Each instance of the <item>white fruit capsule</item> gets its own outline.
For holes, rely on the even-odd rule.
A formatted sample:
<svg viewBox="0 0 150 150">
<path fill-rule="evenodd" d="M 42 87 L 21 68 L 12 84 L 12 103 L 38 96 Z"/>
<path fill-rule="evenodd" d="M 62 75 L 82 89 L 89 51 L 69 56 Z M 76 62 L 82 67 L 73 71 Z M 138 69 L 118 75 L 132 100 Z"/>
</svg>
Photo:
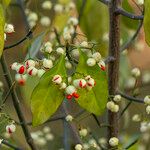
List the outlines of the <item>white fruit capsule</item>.
<svg viewBox="0 0 150 150">
<path fill-rule="evenodd" d="M 28 18 L 27 18 L 29 22 L 31 21 L 36 22 L 38 19 L 38 15 L 36 13 L 33 12 L 29 13 L 29 14 Z"/>
<path fill-rule="evenodd" d="M 87 61 L 87 65 L 91 67 L 95 65 L 96 65 L 96 60 L 92 58 L 89 58 Z"/>
<path fill-rule="evenodd" d="M 105 71 L 106 67 L 106 66 L 105 62 L 101 60 L 98 64 L 101 69 L 101 70 Z"/>
<path fill-rule="evenodd" d="M 69 17 L 68 24 L 74 25 L 74 26 L 78 25 L 78 19 L 74 17 L 71 17 L 70 19 Z"/>
<path fill-rule="evenodd" d="M 5 27 L 4 32 L 9 34 L 15 32 L 14 30 L 14 26 L 11 24 L 6 24 Z"/>
<path fill-rule="evenodd" d="M 32 76 L 36 76 L 38 72 L 38 71 L 39 70 L 34 67 L 30 67 L 27 69 L 27 73 Z"/>
<path fill-rule="evenodd" d="M 88 47 L 88 42 L 84 41 L 79 45 L 82 47 Z"/>
<path fill-rule="evenodd" d="M 60 89 L 65 89 L 67 86 L 65 82 L 64 82 L 60 84 Z"/>
<path fill-rule="evenodd" d="M 62 80 L 62 77 L 59 75 L 55 75 L 52 80 L 55 84 L 61 84 Z"/>
<path fill-rule="evenodd" d="M 76 88 L 72 85 L 69 85 L 66 89 L 66 93 L 69 95 L 71 95 L 76 92 Z"/>
<path fill-rule="evenodd" d="M 46 27 L 50 26 L 51 22 L 50 18 L 46 16 L 43 16 L 40 20 L 41 25 Z"/>
<path fill-rule="evenodd" d="M 65 120 L 69 122 L 70 120 L 70 123 L 73 119 L 73 116 L 69 115 L 68 114 L 65 118 Z"/>
<path fill-rule="evenodd" d="M 111 110 L 112 112 L 117 113 L 119 110 L 119 105 L 114 105 L 112 109 Z"/>
<path fill-rule="evenodd" d="M 110 146 L 114 147 L 118 146 L 119 142 L 119 139 L 115 137 L 111 137 L 113 138 L 110 138 L 109 143 Z"/>
<path fill-rule="evenodd" d="M 6 128 L 6 132 L 10 134 L 14 133 L 16 130 L 16 126 L 13 124 L 9 124 L 11 125 L 7 125 Z"/>
<path fill-rule="evenodd" d="M 135 114 L 132 118 L 132 121 L 136 122 L 140 122 L 141 120 L 141 116 L 139 114 Z"/>
<path fill-rule="evenodd" d="M 99 52 L 95 52 L 92 56 L 96 61 L 97 62 L 99 62 L 101 59 L 101 54 Z"/>
<path fill-rule="evenodd" d="M 47 133 L 45 137 L 47 141 L 52 141 L 54 139 L 54 135 L 51 133 L 48 134 Z"/>
<path fill-rule="evenodd" d="M 86 81 L 83 79 L 77 79 L 73 81 L 73 85 L 77 88 L 85 88 L 86 86 Z"/>
<path fill-rule="evenodd" d="M 56 49 L 57 54 L 59 54 L 60 55 L 65 53 L 64 49 L 60 47 Z"/>
<path fill-rule="evenodd" d="M 132 76 L 134 76 L 136 78 L 140 76 L 141 74 L 140 69 L 138 68 L 134 68 L 134 70 L 133 68 L 131 72 Z"/>
<path fill-rule="evenodd" d="M 75 49 L 71 51 L 71 55 L 76 58 L 79 58 L 79 50 L 77 49 Z"/>
<path fill-rule="evenodd" d="M 26 68 L 33 67 L 35 67 L 36 64 L 34 60 L 30 59 L 31 60 L 27 60 L 25 63 Z"/>
<path fill-rule="evenodd" d="M 42 8 L 46 10 L 50 10 L 52 8 L 52 4 L 51 1 L 44 1 L 42 4 Z"/>
<path fill-rule="evenodd" d="M 13 70 L 17 70 L 18 64 L 19 63 L 15 62 L 14 63 L 10 65 L 10 68 Z"/>
<path fill-rule="evenodd" d="M 122 97 L 120 96 L 122 95 L 115 95 L 113 99 L 115 102 L 120 102 Z"/>
<path fill-rule="evenodd" d="M 112 110 L 114 108 L 115 104 L 113 101 L 109 101 L 109 103 L 108 101 L 106 106 L 108 110 Z"/>
<path fill-rule="evenodd" d="M 51 46 L 45 46 L 44 51 L 47 53 L 51 53 L 53 49 L 52 48 Z"/>
<path fill-rule="evenodd" d="M 72 64 L 68 61 L 65 62 L 65 67 L 68 69 L 72 69 Z"/>
<path fill-rule="evenodd" d="M 81 144 L 76 144 L 75 149 L 76 150 L 82 150 L 82 148 L 83 148 Z"/>
<path fill-rule="evenodd" d="M 150 95 L 146 96 L 144 99 L 144 103 L 148 105 L 150 105 Z"/>
<path fill-rule="evenodd" d="M 96 83 L 94 79 L 90 77 L 91 78 L 85 77 L 88 78 L 87 82 L 87 86 L 92 87 L 94 87 Z"/>
<path fill-rule="evenodd" d="M 21 74 L 17 74 L 15 75 L 15 79 L 20 85 L 24 85 L 28 77 L 26 74 L 22 75 Z"/>
<path fill-rule="evenodd" d="M 149 114 L 150 114 L 150 105 L 146 107 L 146 113 Z"/>
<path fill-rule="evenodd" d="M 71 34 L 68 32 L 64 32 L 63 35 L 64 40 L 70 40 L 71 38 Z"/>
<path fill-rule="evenodd" d="M 43 59 L 43 67 L 47 69 L 49 69 L 53 67 L 53 63 L 52 60 L 48 59 L 44 58 L 46 59 Z"/>
<path fill-rule="evenodd" d="M 64 7 L 60 4 L 56 4 L 54 7 L 54 11 L 57 13 L 62 13 L 64 9 Z"/>
<path fill-rule="evenodd" d="M 87 136 L 88 132 L 87 129 L 81 129 L 79 132 L 80 136 L 84 137 Z"/>
<path fill-rule="evenodd" d="M 37 73 L 37 75 L 40 79 L 46 71 L 43 69 L 39 69 Z"/>
</svg>

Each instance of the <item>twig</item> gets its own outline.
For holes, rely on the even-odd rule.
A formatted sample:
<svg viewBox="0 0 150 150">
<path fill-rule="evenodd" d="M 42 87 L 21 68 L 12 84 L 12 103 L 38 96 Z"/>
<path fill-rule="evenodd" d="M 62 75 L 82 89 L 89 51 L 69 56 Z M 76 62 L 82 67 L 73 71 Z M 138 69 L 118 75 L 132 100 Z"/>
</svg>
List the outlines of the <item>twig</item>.
<svg viewBox="0 0 150 150">
<path fill-rule="evenodd" d="M 16 92 L 14 88 L 13 88 L 11 93 L 13 104 L 18 116 L 20 122 L 24 123 L 21 125 L 25 136 L 27 142 L 31 148 L 33 150 L 37 150 L 37 149 L 34 143 L 29 130 L 26 124 L 26 122 L 25 118 L 21 109 L 20 103 Z M 11 87 L 11 86 L 13 83 L 9 70 L 7 66 L 6 59 L 5 61 L 4 53 L 1 58 L 1 63 L 4 74 L 6 74 L 5 78 L 9 87 Z"/>
<path fill-rule="evenodd" d="M 117 94 L 119 94 L 124 98 L 130 101 L 131 101 L 143 104 L 144 102 L 144 100 L 140 98 L 136 98 L 128 95 L 120 91 L 118 91 Z"/>
<path fill-rule="evenodd" d="M 8 142 L 9 141 L 3 140 L 2 143 L 3 144 L 10 148 L 14 149 L 15 150 L 24 150 L 22 149 L 17 147 Z"/>
<path fill-rule="evenodd" d="M 6 95 L 2 102 L 3 102 L 2 106 L 3 105 L 7 102 L 6 101 L 10 94 L 15 85 L 15 82 L 13 82 L 13 83 L 6 94 Z"/>
<path fill-rule="evenodd" d="M 136 15 L 129 12 L 128 12 L 122 8 L 117 8 L 115 12 L 117 13 L 115 14 L 120 14 L 131 19 L 136 20 L 143 20 L 144 16 L 142 15 Z"/>
<path fill-rule="evenodd" d="M 128 40 L 127 43 L 124 44 L 120 49 L 120 51 L 124 51 L 125 49 L 129 48 L 129 47 L 135 39 L 140 31 L 141 28 L 143 24 L 143 20 L 141 20 L 136 31 L 132 37 L 130 37 L 132 38 Z"/>
<path fill-rule="evenodd" d="M 106 5 L 109 5 L 110 1 L 111 0 L 97 0 Z"/>
<path fill-rule="evenodd" d="M 32 29 L 25 35 L 26 36 L 22 38 L 22 39 L 15 43 L 11 45 L 4 47 L 4 50 L 6 50 L 14 47 L 17 46 L 29 38 L 30 35 L 32 35 L 34 29 Z"/>
</svg>

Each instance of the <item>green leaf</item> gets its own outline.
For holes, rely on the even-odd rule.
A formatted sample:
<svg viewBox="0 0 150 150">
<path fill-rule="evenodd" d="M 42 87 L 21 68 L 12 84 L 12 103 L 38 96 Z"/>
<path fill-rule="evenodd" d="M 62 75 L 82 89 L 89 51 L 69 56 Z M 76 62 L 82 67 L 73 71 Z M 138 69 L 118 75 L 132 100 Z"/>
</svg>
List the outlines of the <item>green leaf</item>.
<svg viewBox="0 0 150 150">
<path fill-rule="evenodd" d="M 137 143 L 140 138 L 141 134 L 138 133 L 138 134 L 131 135 L 133 136 L 129 139 L 128 140 L 128 144 L 127 142 L 124 146 L 124 148 L 129 150 L 130 148 L 130 150 L 135 148 L 133 147 L 136 146 Z"/>
<path fill-rule="evenodd" d="M 93 41 L 98 42 L 99 46 L 98 44 L 97 50 L 101 52 L 104 55 L 106 55 L 107 51 L 106 51 L 108 42 L 104 41 L 104 37 L 108 32 L 109 21 L 108 20 L 108 12 L 107 7 L 98 1 L 96 0 L 87 0 L 86 3 L 83 13 L 82 17 L 81 18 L 80 26 L 82 30 L 87 37 L 89 41 Z M 77 0 L 76 2 L 78 10 L 78 13 L 80 13 L 80 11 L 82 4 L 82 0 Z"/>
<path fill-rule="evenodd" d="M 78 102 L 80 106 L 84 108 L 90 112 L 96 114 L 94 115 L 99 115 L 103 113 L 105 109 L 108 97 L 108 92 L 107 81 L 106 74 L 103 70 L 102 72 L 100 68 L 98 65 L 96 65 L 93 67 L 91 67 L 87 66 L 86 62 L 88 58 L 81 50 L 80 52 L 80 56 L 79 63 L 77 67 L 76 72 L 78 72 L 85 75 L 91 75 L 92 79 L 93 77 L 96 82 L 96 83 L 95 87 L 92 90 L 88 91 L 84 89 L 82 89 L 79 91 L 80 95 L 79 99 L 76 101 Z"/>
<path fill-rule="evenodd" d="M 4 15 L 3 8 L 1 4 L 0 5 L 0 58 L 3 52 L 4 44 L 4 28 L 5 21 L 4 17 L 5 19 Z"/>
<path fill-rule="evenodd" d="M 131 29 L 136 30 L 136 29 L 138 25 L 139 21 L 128 18 L 124 16 L 122 16 L 122 24 L 123 22 L 125 26 L 129 29 Z M 127 11 L 131 13 L 134 13 L 134 11 L 130 4 L 129 4 L 128 0 L 124 0 L 122 4 L 122 7 Z"/>
<path fill-rule="evenodd" d="M 1 113 L 0 114 L 0 134 L 4 132 L 6 127 L 7 124 L 8 126 L 9 120 L 6 116 L 5 114 Z"/>
<path fill-rule="evenodd" d="M 148 45 L 150 46 L 150 26 L 149 28 L 150 24 L 150 1 L 149 0 L 145 0 L 144 4 L 145 6 L 144 19 L 144 27 L 145 35 L 145 39 Z"/>
<path fill-rule="evenodd" d="M 6 7 L 10 4 L 11 0 L 2 0 L 2 4 Z"/>
<path fill-rule="evenodd" d="M 41 124 L 45 122 L 50 116 L 54 114 L 62 102 L 65 96 L 64 93 L 64 91 L 59 89 L 59 86 L 55 85 L 52 83 L 52 79 L 54 75 L 58 74 L 65 78 L 67 75 L 66 76 L 65 61 L 65 56 L 62 56 L 58 62 L 54 67 L 44 74 L 39 83 L 34 90 L 31 97 L 31 107 L 33 115 L 33 125 L 36 126 Z"/>
<path fill-rule="evenodd" d="M 27 55 L 25 59 L 27 60 L 29 58 L 34 58 L 38 52 L 41 46 L 43 39 L 45 35 L 45 32 L 43 32 L 37 36 L 32 43 L 29 49 L 29 53 Z"/>
</svg>

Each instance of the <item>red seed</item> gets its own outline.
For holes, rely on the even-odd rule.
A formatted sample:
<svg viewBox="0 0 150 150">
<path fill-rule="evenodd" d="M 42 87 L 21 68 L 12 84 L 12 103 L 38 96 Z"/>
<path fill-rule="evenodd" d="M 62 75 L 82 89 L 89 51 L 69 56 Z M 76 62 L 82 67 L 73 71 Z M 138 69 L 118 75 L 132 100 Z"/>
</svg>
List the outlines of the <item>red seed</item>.
<svg viewBox="0 0 150 150">
<path fill-rule="evenodd" d="M 71 100 L 72 99 L 72 95 L 68 95 L 65 97 L 69 100 Z"/>
<path fill-rule="evenodd" d="M 18 83 L 22 86 L 26 85 L 25 84 L 25 80 L 24 79 L 20 79 Z"/>
<path fill-rule="evenodd" d="M 79 94 L 77 93 L 73 93 L 74 98 L 79 98 Z"/>
<path fill-rule="evenodd" d="M 18 73 L 21 74 L 23 74 L 25 71 L 25 67 L 23 66 L 22 65 L 19 69 Z"/>
<path fill-rule="evenodd" d="M 105 71 L 106 67 L 101 65 L 101 70 Z"/>
<path fill-rule="evenodd" d="M 80 79 L 79 86 L 82 87 L 82 85 L 83 87 L 82 82 Z"/>
<path fill-rule="evenodd" d="M 27 73 L 30 75 L 32 75 L 32 70 L 31 70 Z"/>
</svg>

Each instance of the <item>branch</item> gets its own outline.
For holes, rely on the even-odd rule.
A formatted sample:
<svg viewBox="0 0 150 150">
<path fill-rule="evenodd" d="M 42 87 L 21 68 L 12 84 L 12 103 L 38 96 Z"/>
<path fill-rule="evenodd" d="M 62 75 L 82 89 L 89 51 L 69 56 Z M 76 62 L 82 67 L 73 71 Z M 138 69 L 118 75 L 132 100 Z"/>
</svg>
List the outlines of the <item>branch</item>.
<svg viewBox="0 0 150 150">
<path fill-rule="evenodd" d="M 115 14 L 119 14 L 120 16 L 120 14 L 131 19 L 136 20 L 143 20 L 144 16 L 142 15 L 136 15 L 129 12 L 128 12 L 122 8 L 117 8 L 115 12 L 117 13 Z"/>
<path fill-rule="evenodd" d="M 144 100 L 140 98 L 136 98 L 128 95 L 120 91 L 118 91 L 117 94 L 119 94 L 124 98 L 130 101 L 137 102 L 138 103 L 142 103 L 143 105 L 144 101 Z"/>
<path fill-rule="evenodd" d="M 68 126 L 69 126 L 73 134 L 75 140 L 75 144 L 82 144 L 82 142 L 76 128 L 75 124 L 71 122 L 68 122 Z M 62 105 L 62 109 L 65 114 L 65 116 L 69 115 L 69 114 L 65 101 L 63 101 Z"/>
<path fill-rule="evenodd" d="M 37 150 L 37 148 L 36 148 L 32 138 L 29 130 L 26 124 L 26 121 L 23 113 L 21 109 L 20 103 L 18 97 L 18 96 L 14 88 L 13 88 L 11 93 L 13 104 L 19 119 L 19 121 L 23 123 L 22 126 L 21 124 L 25 137 L 27 142 L 31 148 L 33 150 Z M 12 84 L 13 86 L 13 81 L 12 79 L 8 68 L 7 65 L 4 55 L 4 53 L 1 57 L 1 63 L 4 74 L 6 74 L 5 77 L 7 83 L 10 88 Z"/>
<path fill-rule="evenodd" d="M 132 38 L 128 40 L 127 43 L 124 44 L 120 49 L 120 51 L 124 51 L 125 49 L 129 48 L 129 47 L 136 38 L 138 34 L 139 33 L 141 28 L 143 24 L 143 20 L 141 20 L 136 31 L 132 37 L 130 37 Z"/>
<path fill-rule="evenodd" d="M 11 45 L 4 47 L 4 50 L 6 50 L 14 47 L 17 46 L 23 42 L 27 39 L 32 35 L 33 31 L 35 28 L 32 29 L 25 35 L 26 36 L 22 38 L 22 39 L 15 43 Z"/>
<path fill-rule="evenodd" d="M 2 143 L 3 145 L 7 145 L 6 146 L 15 150 L 22 150 L 22 149 L 15 146 L 8 142 L 9 141 L 3 140 Z"/>
</svg>

